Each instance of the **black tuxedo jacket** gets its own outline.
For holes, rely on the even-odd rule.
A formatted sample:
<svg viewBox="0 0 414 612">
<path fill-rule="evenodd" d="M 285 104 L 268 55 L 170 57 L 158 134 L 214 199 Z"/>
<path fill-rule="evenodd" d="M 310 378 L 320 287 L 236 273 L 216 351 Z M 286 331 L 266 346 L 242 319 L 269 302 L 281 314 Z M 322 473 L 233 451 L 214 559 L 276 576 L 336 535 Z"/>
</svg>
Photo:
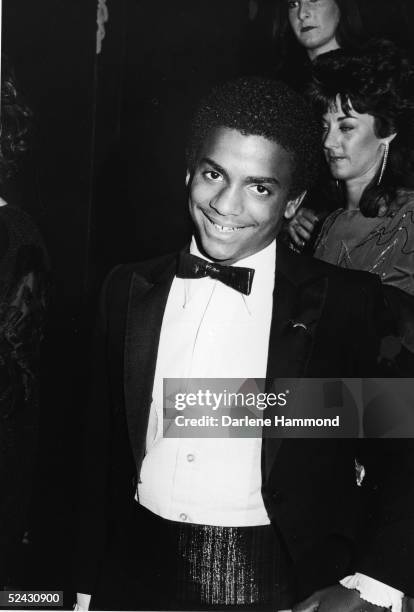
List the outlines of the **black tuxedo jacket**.
<svg viewBox="0 0 414 612">
<path fill-rule="evenodd" d="M 265 438 L 262 445 L 262 492 L 268 515 L 283 541 L 292 561 L 298 600 L 317 589 L 334 583 L 348 574 L 359 571 L 414 596 L 414 448 L 409 440 L 289 439 L 282 440 Z M 171 255 L 142 263 L 117 266 L 108 277 L 102 290 L 93 364 L 95 371 L 91 402 L 86 418 L 86 452 L 82 490 L 76 589 L 81 592 L 93 593 L 104 551 L 131 539 L 133 498 L 143 457 L 161 324 L 167 299 L 176 268 L 176 255 Z M 278 243 L 277 249 L 273 313 L 271 325 L 267 377 L 367 377 L 375 375 L 379 343 L 376 322 L 382 306 L 381 287 L 376 277 L 367 273 L 343 270 L 311 258 L 295 255 Z M 366 476 L 361 487 L 356 485 L 355 458 L 366 467 Z M 293 325 L 301 322 L 307 327 Z M 140 557 L 145 561 L 145 550 Z"/>
</svg>

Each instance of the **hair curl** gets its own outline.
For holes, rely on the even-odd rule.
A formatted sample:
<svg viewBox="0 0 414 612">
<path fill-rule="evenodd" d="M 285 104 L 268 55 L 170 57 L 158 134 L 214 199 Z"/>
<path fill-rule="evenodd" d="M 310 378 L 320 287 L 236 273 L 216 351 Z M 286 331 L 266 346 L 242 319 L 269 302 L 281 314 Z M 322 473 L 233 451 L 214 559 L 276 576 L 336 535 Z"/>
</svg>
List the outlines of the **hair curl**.
<svg viewBox="0 0 414 612">
<path fill-rule="evenodd" d="M 2 181 L 10 176 L 16 170 L 16 163 L 21 154 L 27 149 L 27 138 L 31 113 L 23 101 L 16 88 L 14 75 L 6 59 L 2 66 L 1 91 L 1 116 L 0 120 L 1 124 L 0 141 L 0 181 Z"/>
<path fill-rule="evenodd" d="M 308 90 L 311 101 L 318 115 L 322 117 L 330 108 L 335 107 L 338 96 L 343 111 L 347 116 L 353 107 L 359 114 L 369 114 L 375 118 L 374 128 L 377 138 L 384 138 L 393 134 L 397 134 L 391 143 L 387 167 L 379 186 L 378 183 L 380 168 L 376 176 L 366 188 L 361 199 L 360 208 L 364 215 L 372 217 L 377 215 L 381 206 L 385 204 L 388 209 L 396 200 L 398 188 L 412 188 L 414 183 L 414 70 L 408 56 L 389 41 L 380 40 L 369 43 L 359 54 L 352 54 L 341 51 L 332 52 L 319 57 L 315 62 L 313 68 L 313 78 Z"/>
<path fill-rule="evenodd" d="M 275 0 L 275 5 L 273 25 L 273 32 L 277 69 L 284 67 L 288 62 L 291 69 L 296 65 L 301 64 L 307 59 L 306 49 L 298 42 L 290 25 L 288 13 L 288 0 Z M 340 17 L 336 32 L 336 38 L 338 43 L 341 48 L 350 49 L 356 49 L 360 47 L 365 39 L 365 34 L 357 0 L 334 0 L 340 11 Z"/>
<path fill-rule="evenodd" d="M 261 77 L 244 77 L 227 83 L 214 89 L 201 103 L 192 122 L 187 150 L 187 160 L 190 171 L 194 170 L 203 144 L 211 130 L 220 127 L 234 129 L 245 135 L 261 136 L 277 143 L 291 154 L 294 166 L 289 197 L 296 197 L 312 185 L 316 177 L 319 163 L 320 139 L 320 130 L 311 108 L 304 98 L 292 90 L 284 83 Z"/>
</svg>

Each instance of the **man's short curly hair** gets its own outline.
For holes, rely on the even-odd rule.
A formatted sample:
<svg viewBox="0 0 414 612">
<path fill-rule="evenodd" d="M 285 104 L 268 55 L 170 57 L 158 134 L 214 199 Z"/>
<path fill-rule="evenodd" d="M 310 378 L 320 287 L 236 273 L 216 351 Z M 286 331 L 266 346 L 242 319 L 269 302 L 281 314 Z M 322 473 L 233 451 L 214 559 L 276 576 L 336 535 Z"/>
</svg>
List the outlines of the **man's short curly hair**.
<svg viewBox="0 0 414 612">
<path fill-rule="evenodd" d="M 245 135 L 262 136 L 282 146 L 291 155 L 294 165 L 289 198 L 295 198 L 311 186 L 316 177 L 321 148 L 321 139 L 320 130 L 311 109 L 303 98 L 292 90 L 286 84 L 271 79 L 258 77 L 244 77 L 224 84 L 214 89 L 201 103 L 192 122 L 187 151 L 188 170 L 194 170 L 204 142 L 213 129 L 223 127 L 234 129 Z"/>
</svg>

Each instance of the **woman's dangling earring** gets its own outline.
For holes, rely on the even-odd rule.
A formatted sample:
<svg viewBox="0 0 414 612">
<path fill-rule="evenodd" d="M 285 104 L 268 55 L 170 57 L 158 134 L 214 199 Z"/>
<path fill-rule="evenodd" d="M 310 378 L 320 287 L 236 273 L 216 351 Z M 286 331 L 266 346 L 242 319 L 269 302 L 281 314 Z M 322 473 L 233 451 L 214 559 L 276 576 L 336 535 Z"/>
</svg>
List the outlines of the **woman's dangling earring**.
<svg viewBox="0 0 414 612">
<path fill-rule="evenodd" d="M 389 151 L 389 144 L 387 140 L 384 144 L 384 153 L 382 162 L 381 169 L 377 185 L 380 185 L 381 182 L 386 168 L 388 159 Z"/>
<path fill-rule="evenodd" d="M 339 180 L 337 180 L 335 181 L 336 187 L 338 190 L 340 185 L 340 184 Z"/>
</svg>

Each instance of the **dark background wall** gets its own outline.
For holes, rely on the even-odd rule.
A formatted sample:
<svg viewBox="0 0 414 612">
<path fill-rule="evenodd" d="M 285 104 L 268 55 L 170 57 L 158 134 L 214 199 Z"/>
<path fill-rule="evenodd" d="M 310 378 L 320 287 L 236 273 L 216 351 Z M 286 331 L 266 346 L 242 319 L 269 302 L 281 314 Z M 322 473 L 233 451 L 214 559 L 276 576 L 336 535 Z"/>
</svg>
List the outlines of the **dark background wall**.
<svg viewBox="0 0 414 612">
<path fill-rule="evenodd" d="M 70 550 L 73 533 L 72 509 L 76 498 L 81 422 L 87 394 L 88 357 L 97 291 L 102 278 L 114 263 L 158 255 L 180 246 L 190 233 L 186 210 L 184 145 L 188 119 L 200 95 L 216 82 L 247 72 L 268 72 L 272 65 L 270 33 L 272 0 L 107 0 L 109 16 L 101 55 L 96 55 L 96 0 L 3 0 L 3 46 L 15 68 L 18 80 L 35 119 L 31 150 L 14 181 L 5 190 L 6 199 L 19 204 L 33 215 L 44 235 L 52 261 L 54 285 L 43 355 L 41 425 L 28 544 L 22 544 L 15 570 L 16 580 L 25 588 L 66 588 L 70 606 Z M 374 35 L 388 34 L 409 45 L 414 8 L 410 0 L 359 0 L 368 30 Z"/>
<path fill-rule="evenodd" d="M 33 215 L 43 234 L 51 257 L 53 289 L 43 352 L 39 450 L 33 479 L 33 501 L 29 519 L 30 528 L 29 544 L 23 545 L 14 567 L 15 576 L 33 587 L 36 583 L 42 588 L 59 583 L 67 572 L 64 566 L 69 548 L 68 505 L 74 499 L 74 473 L 70 466 L 76 463 L 76 427 L 79 420 L 85 373 L 85 309 L 87 305 L 86 283 L 89 236 L 89 217 L 92 201 L 92 173 L 96 87 L 95 31 L 96 7 L 94 0 L 44 0 L 40 3 L 23 0 L 4 0 L 3 5 L 3 47 L 15 69 L 20 88 L 34 115 L 30 152 L 14 180 L 6 189 L 6 199 L 21 206 Z"/>
</svg>

